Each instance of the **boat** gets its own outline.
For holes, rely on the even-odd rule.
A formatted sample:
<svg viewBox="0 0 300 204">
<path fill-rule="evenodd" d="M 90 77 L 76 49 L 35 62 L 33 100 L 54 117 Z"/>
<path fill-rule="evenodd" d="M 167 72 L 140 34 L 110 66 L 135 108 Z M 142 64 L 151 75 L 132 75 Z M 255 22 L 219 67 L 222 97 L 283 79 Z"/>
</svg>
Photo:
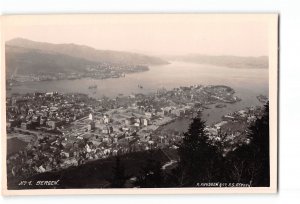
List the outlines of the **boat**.
<svg viewBox="0 0 300 204">
<path fill-rule="evenodd" d="M 222 108 L 226 107 L 226 104 L 218 104 L 214 107 L 218 108 Z"/>
<path fill-rule="evenodd" d="M 87 88 L 91 89 L 96 89 L 97 87 L 97 85 L 92 85 Z"/>
</svg>

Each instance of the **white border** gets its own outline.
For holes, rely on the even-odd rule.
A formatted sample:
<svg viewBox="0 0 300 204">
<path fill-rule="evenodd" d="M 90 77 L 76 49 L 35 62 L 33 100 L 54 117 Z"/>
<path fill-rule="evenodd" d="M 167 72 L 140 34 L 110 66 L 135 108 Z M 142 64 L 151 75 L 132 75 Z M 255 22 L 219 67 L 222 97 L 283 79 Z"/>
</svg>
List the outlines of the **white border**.
<svg viewBox="0 0 300 204">
<path fill-rule="evenodd" d="M 257 188 L 252 187 L 250 188 L 170 188 L 148 189 L 70 189 L 66 190 L 58 189 L 32 190 L 7 190 L 6 175 L 6 151 L 6 139 L 2 140 L 2 188 L 2 193 L 5 195 L 46 195 L 85 194 L 196 194 L 203 193 L 207 194 L 224 193 L 275 193 L 277 190 L 277 79 L 278 55 L 277 51 L 278 43 L 278 14 L 168 14 L 173 18 L 179 18 L 186 15 L 194 15 L 191 17 L 208 19 L 213 17 L 223 19 L 241 20 L 242 21 L 247 19 L 256 20 L 263 20 L 268 22 L 269 30 L 269 88 L 270 110 L 270 170 L 271 168 L 270 176 L 271 186 L 267 188 L 263 187 Z M 3 29 L 8 20 L 11 16 L 2 16 L 2 29 Z M 1 132 L 5 135 L 5 113 L 2 116 L 2 128 Z M 131 17 L 138 18 L 140 14 L 118 14 L 120 18 L 123 15 L 131 15 Z M 2 72 L 3 80 L 5 75 L 4 60 L 2 60 Z M 66 15 L 53 15 L 53 18 L 58 19 Z M 150 17 L 159 17 L 160 14 L 149 14 Z M 2 83 L 2 96 L 5 96 L 5 90 Z M 70 16 L 73 17 L 80 18 L 81 16 L 74 14 Z M 101 16 L 114 15 L 116 14 L 99 14 Z M 2 106 L 3 113 L 5 111 L 5 102 Z M 39 18 L 39 14 L 35 16 L 29 16 L 32 18 Z M 4 40 L 2 40 L 2 50 L 4 50 Z M 15 16 L 18 18 L 26 18 L 26 16 Z M 93 18 L 94 16 L 90 14 L 87 18 Z M 4 52 L 2 52 L 2 59 L 4 59 Z M 0 97 L 4 100 L 5 100 L 5 97 Z"/>
</svg>

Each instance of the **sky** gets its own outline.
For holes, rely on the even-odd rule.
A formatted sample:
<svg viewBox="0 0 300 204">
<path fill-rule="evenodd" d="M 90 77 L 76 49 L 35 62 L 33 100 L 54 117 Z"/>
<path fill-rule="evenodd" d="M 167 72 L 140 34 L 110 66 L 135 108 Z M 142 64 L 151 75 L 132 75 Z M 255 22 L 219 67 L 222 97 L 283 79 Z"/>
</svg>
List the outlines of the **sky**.
<svg viewBox="0 0 300 204">
<path fill-rule="evenodd" d="M 97 49 L 106 50 L 114 50 L 136 52 L 155 55 L 179 55 L 194 54 L 217 55 L 256 56 L 268 55 L 269 51 L 269 30 L 270 16 L 261 14 L 228 15 L 212 14 L 208 15 L 202 14 L 102 14 L 98 15 L 30 15 L 6 16 L 3 24 L 5 41 L 19 37 L 37 41 L 55 43 L 72 43 L 90 46 Z"/>
</svg>

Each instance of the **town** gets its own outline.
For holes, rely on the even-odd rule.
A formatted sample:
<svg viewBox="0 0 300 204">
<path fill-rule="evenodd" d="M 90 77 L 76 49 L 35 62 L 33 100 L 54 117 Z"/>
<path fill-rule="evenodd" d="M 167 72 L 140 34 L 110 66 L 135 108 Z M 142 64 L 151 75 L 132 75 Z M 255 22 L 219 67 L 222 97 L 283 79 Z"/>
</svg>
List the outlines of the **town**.
<svg viewBox="0 0 300 204">
<path fill-rule="evenodd" d="M 176 149 L 183 136 L 182 132 L 178 131 L 167 130 L 163 127 L 182 119 L 190 120 L 199 114 L 208 105 L 224 103 L 235 103 L 240 101 L 233 89 L 227 86 L 209 86 L 196 85 L 188 87 L 181 87 L 170 90 L 160 89 L 156 93 L 144 94 L 134 94 L 127 96 L 119 96 L 113 99 L 105 97 L 98 99 L 91 98 L 84 94 L 74 93 L 63 94 L 55 92 L 41 93 L 32 93 L 23 95 L 14 94 L 6 99 L 7 141 L 22 141 L 21 145 L 10 146 L 7 158 L 7 171 L 9 176 L 13 177 L 21 175 L 25 178 L 34 174 L 66 168 L 83 164 L 88 161 L 106 158 L 111 156 L 152 149 Z M 247 131 L 246 127 L 262 114 L 262 107 L 251 107 L 230 114 L 224 115 L 221 122 L 217 120 L 215 124 L 205 127 L 213 143 L 218 143 L 222 142 L 227 144 L 224 148 L 225 153 L 235 148 L 237 144 L 247 142 L 245 135 Z M 225 135 L 222 139 L 220 132 Z"/>
<path fill-rule="evenodd" d="M 147 71 L 149 70 L 148 66 L 142 65 L 125 65 L 105 63 L 101 63 L 90 65 L 86 65 L 83 71 L 79 72 L 62 72 L 46 73 L 40 72 L 28 74 L 16 73 L 18 74 L 10 75 L 6 80 L 6 86 L 8 90 L 13 86 L 18 86 L 25 82 L 40 81 L 44 81 L 69 80 L 73 80 L 83 78 L 103 79 L 112 78 L 116 78 L 125 77 L 126 74 Z"/>
</svg>

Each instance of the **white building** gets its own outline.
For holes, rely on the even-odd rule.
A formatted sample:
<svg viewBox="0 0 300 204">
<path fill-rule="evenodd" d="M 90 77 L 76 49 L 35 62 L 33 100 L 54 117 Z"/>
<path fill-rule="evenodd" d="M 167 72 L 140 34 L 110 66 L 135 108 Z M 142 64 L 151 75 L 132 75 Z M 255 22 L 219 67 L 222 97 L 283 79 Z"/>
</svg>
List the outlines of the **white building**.
<svg viewBox="0 0 300 204">
<path fill-rule="evenodd" d="M 94 120 L 94 117 L 92 113 L 90 113 L 89 116 L 89 120 Z"/>
<path fill-rule="evenodd" d="M 147 119 L 143 119 L 143 124 L 144 126 L 148 126 L 149 123 Z"/>
<path fill-rule="evenodd" d="M 152 117 L 152 113 L 148 112 L 146 112 L 145 115 L 147 118 L 151 118 Z"/>
<path fill-rule="evenodd" d="M 106 115 L 104 115 L 103 120 L 105 124 L 108 124 L 110 121 L 108 116 Z"/>
</svg>

